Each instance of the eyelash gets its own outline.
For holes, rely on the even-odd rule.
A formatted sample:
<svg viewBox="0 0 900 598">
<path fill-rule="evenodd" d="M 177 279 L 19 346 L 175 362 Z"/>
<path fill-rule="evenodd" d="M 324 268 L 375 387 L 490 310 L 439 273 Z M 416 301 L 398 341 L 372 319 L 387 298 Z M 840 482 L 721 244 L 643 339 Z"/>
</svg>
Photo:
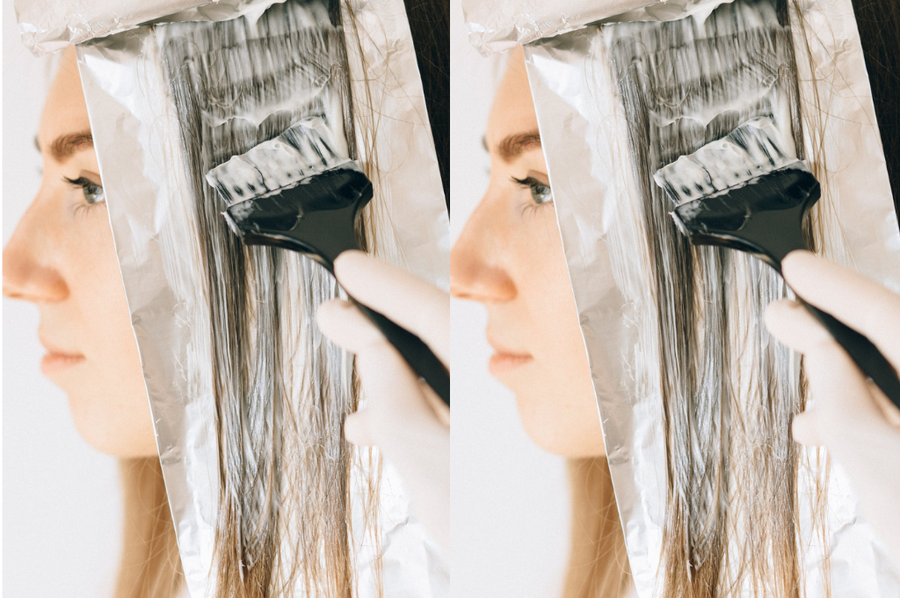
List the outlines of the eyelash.
<svg viewBox="0 0 900 598">
<path fill-rule="evenodd" d="M 532 196 L 532 202 L 523 206 L 523 210 L 535 210 L 541 207 L 553 203 L 552 191 L 549 185 L 545 184 L 538 180 L 532 177 L 527 177 L 523 179 L 519 179 L 515 177 L 511 177 L 511 180 L 515 183 L 524 188 L 530 189 Z M 545 193 L 549 194 L 550 200 L 539 202 L 534 199 L 535 191 L 546 189 Z"/>
<path fill-rule="evenodd" d="M 75 179 L 71 179 L 67 177 L 62 178 L 73 187 L 82 189 L 82 194 L 84 201 L 75 207 L 76 214 L 83 210 L 87 210 L 105 202 L 105 197 L 95 202 L 89 202 L 87 199 L 88 190 L 100 190 L 95 193 L 102 196 L 103 192 L 103 187 L 95 183 L 84 177 L 79 177 Z"/>
</svg>

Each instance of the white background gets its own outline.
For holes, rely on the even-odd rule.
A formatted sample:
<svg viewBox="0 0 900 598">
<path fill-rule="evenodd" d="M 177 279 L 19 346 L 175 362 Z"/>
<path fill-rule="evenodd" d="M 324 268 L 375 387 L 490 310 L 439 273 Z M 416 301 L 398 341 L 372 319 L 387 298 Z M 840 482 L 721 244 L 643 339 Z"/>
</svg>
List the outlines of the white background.
<svg viewBox="0 0 900 598">
<path fill-rule="evenodd" d="M 109 595 L 120 549 L 121 509 L 116 461 L 87 447 L 74 429 L 64 394 L 40 375 L 39 364 L 43 351 L 37 340 L 38 313 L 35 306 L 3 299 L 3 592 L 8 596 L 38 598 L 104 598 Z M 563 460 L 539 450 L 525 435 L 519 423 L 513 396 L 486 373 L 491 351 L 484 338 L 484 310 L 476 304 L 453 300 L 453 517 L 457 532 L 453 576 L 454 596 L 469 598 L 543 598 L 557 595 L 568 549 L 569 505 Z M 493 94 L 503 68 L 503 59 L 483 59 L 467 42 L 459 0 L 451 2 L 451 143 L 452 235 L 455 240 L 487 184 L 488 159 L 480 144 Z M 3 236 L 4 246 L 38 186 L 40 161 L 33 142 L 48 81 L 47 64 L 28 53 L 19 41 L 11 0 L 3 1 Z"/>
<path fill-rule="evenodd" d="M 44 352 L 37 339 L 38 311 L 34 305 L 3 298 L 3 458 L 3 595 L 13 598 L 105 598 L 111 594 L 120 551 L 121 507 L 117 461 L 90 448 L 78 435 L 71 420 L 66 395 L 41 375 L 38 367 Z M 4 246 L 40 184 L 40 158 L 33 141 L 49 80 L 48 61 L 34 58 L 19 41 L 12 0 L 3 0 L 3 166 L 2 189 Z"/>
<path fill-rule="evenodd" d="M 487 363 L 492 351 L 485 340 L 485 314 L 480 305 L 454 299 L 451 304 L 454 351 L 452 367 L 452 422 L 454 524 L 458 534 L 454 553 L 453 596 L 459 598 L 555 598 L 559 593 L 568 550 L 569 522 L 568 484 L 563 459 L 542 451 L 527 438 L 519 421 L 513 395 L 487 374 Z M 495 89 L 505 66 L 505 57 L 483 58 L 468 43 L 459 0 L 451 1 L 451 235 L 456 239 L 487 185 L 489 162 L 481 142 Z"/>
</svg>

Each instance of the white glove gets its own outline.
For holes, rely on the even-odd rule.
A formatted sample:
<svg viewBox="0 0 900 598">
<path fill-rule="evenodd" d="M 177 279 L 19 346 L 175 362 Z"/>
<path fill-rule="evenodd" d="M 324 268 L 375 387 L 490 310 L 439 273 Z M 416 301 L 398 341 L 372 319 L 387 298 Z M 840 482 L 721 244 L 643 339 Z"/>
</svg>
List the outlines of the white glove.
<svg viewBox="0 0 900 598">
<path fill-rule="evenodd" d="M 351 303 L 335 300 L 319 306 L 317 320 L 321 331 L 333 342 L 356 355 L 356 367 L 367 403 L 365 408 L 349 416 L 344 425 L 345 438 L 353 444 L 379 447 L 385 456 L 399 471 L 409 492 L 415 513 L 445 552 L 448 548 L 450 537 L 450 410 L 428 386 L 422 383 L 393 346 L 389 344 L 377 328 Z M 342 286 L 352 297 L 420 337 L 444 363 L 448 363 L 450 348 L 449 322 L 450 312 L 449 295 L 406 271 L 358 251 L 347 251 L 335 259 L 335 273 Z"/>
<path fill-rule="evenodd" d="M 793 437 L 804 445 L 824 445 L 847 472 L 858 496 L 862 513 L 891 551 L 896 565 L 900 569 L 900 419 L 900 413 L 877 387 L 870 383 L 847 354 L 803 307 L 794 301 L 782 300 L 769 305 L 766 312 L 766 326 L 775 337 L 804 356 L 804 362 L 814 406 L 793 419 Z M 860 274 L 804 251 L 795 251 L 783 261 L 783 272 L 786 280 L 799 296 L 869 338 L 895 368 L 900 367 L 900 296 Z"/>
</svg>

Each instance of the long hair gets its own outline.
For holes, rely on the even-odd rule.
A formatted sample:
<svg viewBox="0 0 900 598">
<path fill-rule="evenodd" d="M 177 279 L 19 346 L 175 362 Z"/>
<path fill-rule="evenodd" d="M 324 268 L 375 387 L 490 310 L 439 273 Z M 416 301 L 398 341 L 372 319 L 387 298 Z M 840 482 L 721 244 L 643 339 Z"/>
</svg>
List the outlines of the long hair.
<svg viewBox="0 0 900 598">
<path fill-rule="evenodd" d="M 603 28 L 626 118 L 638 195 L 637 210 L 647 232 L 645 240 L 653 299 L 644 316 L 658 327 L 655 339 L 642 349 L 658 355 L 660 365 L 641 374 L 657 380 L 662 400 L 667 459 L 667 489 L 661 584 L 666 596 L 706 598 L 729 595 L 748 586 L 754 596 L 799 597 L 801 564 L 798 548 L 797 474 L 800 454 L 790 435 L 790 418 L 805 407 L 805 395 L 794 379 L 788 350 L 770 341 L 766 330 L 760 324 L 765 306 L 784 295 L 786 289 L 774 271 L 749 256 L 715 247 L 693 247 L 668 216 L 672 204 L 651 178 L 657 169 L 722 137 L 747 120 L 776 115 L 804 160 L 793 44 L 785 2 L 736 0 L 719 8 L 702 24 L 690 18 L 672 22 L 614 24 Z"/>
<path fill-rule="evenodd" d="M 764 433 L 764 428 L 752 429 L 752 419 L 745 414 L 733 424 L 739 410 L 726 410 L 728 400 L 718 404 L 710 421 L 719 422 L 718 449 L 692 453 L 690 426 L 701 422 L 697 399 L 675 402 L 686 395 L 671 391 L 667 429 L 670 441 L 669 468 L 670 494 L 666 528 L 663 576 L 660 582 L 667 596 L 697 597 L 731 595 L 739 587 L 725 571 L 729 566 L 737 569 L 737 578 L 749 579 L 758 595 L 802 596 L 802 578 L 797 541 L 797 453 L 786 425 L 792 413 L 804 408 L 805 385 L 802 378 L 794 400 L 772 403 L 773 394 L 785 392 L 776 384 L 762 387 L 764 427 L 776 424 L 769 433 L 757 437 L 750 460 L 736 470 L 739 477 L 728 481 L 729 467 L 733 467 L 724 426 L 735 426 L 740 432 L 733 438 L 745 446 L 748 435 Z M 573 548 L 564 598 L 612 598 L 621 592 L 622 567 L 614 566 L 619 557 L 616 550 L 624 545 L 621 527 L 598 525 L 616 517 L 596 515 L 616 507 L 611 486 L 592 485 L 584 469 L 602 468 L 598 459 L 593 465 L 578 461 L 571 465 L 574 499 Z M 896 210 L 900 216 L 900 54 L 900 4 L 884 0 L 853 0 Z M 734 534 L 734 524 L 728 523 L 724 505 L 742 510 L 747 532 L 738 558 L 722 553 L 728 537 Z M 635 141 L 650 128 L 640 116 L 629 120 L 633 148 L 646 163 L 650 140 Z M 794 0 L 776 2 L 780 24 L 787 25 L 789 11 L 794 11 L 800 31 L 793 33 L 800 44 L 805 37 L 803 18 Z M 675 288 L 676 294 L 702 293 L 702 285 L 709 285 L 709 276 L 683 273 L 692 286 Z M 690 251 L 695 261 L 714 260 L 714 272 L 723 266 L 717 250 L 689 250 L 684 247 L 683 258 Z M 620 87 L 626 102 L 652 101 L 653 97 L 666 101 L 658 88 L 636 97 Z M 785 52 L 780 77 L 796 72 L 789 47 L 771 38 Z M 578 505 L 580 489 L 594 487 L 593 506 L 586 514 Z M 704 502 L 696 490 L 704 488 L 704 478 L 716 482 L 708 488 L 722 497 L 720 501 Z M 817 479 L 819 489 L 812 504 L 814 517 L 824 513 L 822 479 Z M 592 547 L 607 547 L 606 556 L 586 561 Z M 780 292 L 768 282 L 759 289 L 763 295 Z M 793 128 L 796 141 L 800 141 L 795 99 Z M 751 483 L 731 493 L 722 490 L 741 481 Z M 675 410 L 692 406 L 685 419 L 678 420 Z M 697 305 L 693 302 L 680 302 L 682 315 Z M 707 314 L 717 299 L 706 297 L 703 303 Z M 693 472 L 695 477 L 678 486 L 678 477 Z M 814 155 L 813 170 L 822 170 L 821 157 Z M 684 347 L 686 354 L 698 354 L 700 347 Z M 818 104 L 814 97 L 805 110 L 816 111 Z M 818 122 L 816 113 L 807 115 L 814 128 Z M 735 394 L 736 388 L 722 388 L 722 395 Z M 671 443 L 688 442 L 681 452 Z M 762 373 L 771 380 L 777 367 Z M 691 524 L 700 514 L 705 526 Z M 734 378 L 734 371 L 724 371 L 723 379 Z M 618 70 L 620 82 L 630 75 Z M 654 190 L 648 186 L 644 192 L 649 196 Z M 752 480 L 754 470 L 763 474 Z M 768 409 L 779 411 L 766 417 Z M 689 153 L 682 146 L 676 153 Z M 708 460 L 723 457 L 717 464 Z M 586 542 L 578 544 L 579 533 Z M 704 268 L 695 262 L 690 268 Z M 751 462 L 760 460 L 756 469 Z"/>
<path fill-rule="evenodd" d="M 571 545 L 562 598 L 625 598 L 632 582 L 626 550 L 625 541 L 615 497 L 608 461 L 606 456 L 569 460 L 567 466 L 569 475 L 572 505 Z"/>
<path fill-rule="evenodd" d="M 185 586 L 173 522 L 169 508 L 160 462 L 155 456 L 146 458 L 121 459 L 119 464 L 124 500 L 123 550 L 114 598 L 173 598 Z"/>
<path fill-rule="evenodd" d="M 300 580 L 309 596 L 348 597 L 354 595 L 354 561 L 349 496 L 351 460 L 368 464 L 366 525 L 375 523 L 379 464 L 366 449 L 358 457 L 342 437 L 343 418 L 357 407 L 358 385 L 340 350 L 322 339 L 310 316 L 317 304 L 336 295 L 336 287 L 312 261 L 277 250 L 242 247 L 222 225 L 215 198 L 202 180 L 203 171 L 288 127 L 295 114 L 276 114 L 251 131 L 239 121 L 225 136 L 208 128 L 208 113 L 228 119 L 227 110 L 237 103 L 271 99 L 305 79 L 309 88 L 331 80 L 339 118 L 354 154 L 352 100 L 349 96 L 339 2 L 321 2 L 328 14 L 316 16 L 324 25 L 314 30 L 304 14 L 297 24 L 290 13 L 315 4 L 295 2 L 273 6 L 251 31 L 234 22 L 183 25 L 185 35 L 163 48 L 194 188 L 188 191 L 196 206 L 201 247 L 211 263 L 206 291 L 218 329 L 212 330 L 221 488 L 216 541 L 215 577 L 219 596 L 276 596 Z M 182 584 L 172 521 L 153 518 L 167 506 L 161 476 L 123 476 L 126 496 L 156 510 L 127 509 L 127 530 L 153 529 L 158 546 L 161 542 L 176 559 L 146 559 L 141 575 L 139 587 L 130 582 L 138 554 L 125 550 L 116 598 L 171 598 Z M 445 190 L 449 189 L 448 170 L 449 44 L 433 43 L 448 33 L 449 12 L 446 0 L 412 2 L 408 11 Z M 231 59 L 256 67 L 255 56 L 285 58 L 279 77 L 262 81 L 242 80 Z M 279 328 L 289 335 L 291 325 L 303 332 L 285 346 L 278 343 Z M 371 244 L 371 228 L 362 222 L 358 231 L 362 245 Z M 290 287 L 303 289 L 300 299 L 288 297 Z M 323 111 L 325 106 L 316 103 L 300 110 Z M 300 301 L 300 310 L 290 310 L 290 301 Z M 173 574 L 179 583 L 165 583 Z M 365 164 L 371 176 L 375 164 Z"/>
</svg>

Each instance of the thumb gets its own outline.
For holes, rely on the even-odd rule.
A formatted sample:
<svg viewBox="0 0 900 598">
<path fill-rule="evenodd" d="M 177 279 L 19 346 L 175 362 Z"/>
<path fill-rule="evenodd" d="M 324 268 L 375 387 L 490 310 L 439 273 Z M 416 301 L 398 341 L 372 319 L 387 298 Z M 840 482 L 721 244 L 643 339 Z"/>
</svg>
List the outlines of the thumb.
<svg viewBox="0 0 900 598">
<path fill-rule="evenodd" d="M 817 414 L 815 410 L 808 410 L 794 416 L 792 424 L 792 435 L 795 441 L 806 446 L 821 446 L 823 443 L 820 437 L 816 420 Z"/>
<path fill-rule="evenodd" d="M 353 445 L 362 446 L 375 446 L 376 442 L 371 429 L 368 409 L 360 409 L 346 417 L 343 428 L 345 439 Z"/>
</svg>

